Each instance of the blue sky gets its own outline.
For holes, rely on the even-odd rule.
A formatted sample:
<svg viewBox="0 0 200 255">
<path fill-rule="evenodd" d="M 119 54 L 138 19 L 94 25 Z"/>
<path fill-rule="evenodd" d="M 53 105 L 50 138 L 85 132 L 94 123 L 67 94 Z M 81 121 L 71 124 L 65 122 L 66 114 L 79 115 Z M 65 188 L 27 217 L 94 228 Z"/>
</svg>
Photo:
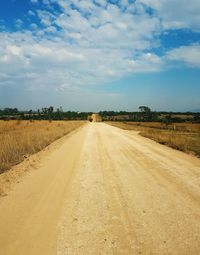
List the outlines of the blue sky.
<svg viewBox="0 0 200 255">
<path fill-rule="evenodd" d="M 155 110 L 187 111 L 200 108 L 200 4 L 199 0 L 148 0 L 80 0 L 8 0 L 0 2 L 0 107 L 8 106 L 23 109 L 29 108 L 36 109 L 40 107 L 51 105 L 58 106 L 62 105 L 64 109 L 88 111 L 111 110 L 137 110 L 138 106 L 146 104 Z"/>
</svg>

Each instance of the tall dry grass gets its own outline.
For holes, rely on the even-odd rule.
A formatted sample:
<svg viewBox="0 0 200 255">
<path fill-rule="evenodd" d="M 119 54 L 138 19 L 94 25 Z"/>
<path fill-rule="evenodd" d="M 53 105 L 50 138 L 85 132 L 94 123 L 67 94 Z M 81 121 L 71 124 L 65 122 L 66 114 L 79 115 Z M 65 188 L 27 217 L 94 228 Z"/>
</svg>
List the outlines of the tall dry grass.
<svg viewBox="0 0 200 255">
<path fill-rule="evenodd" d="M 53 122 L 45 121 L 0 121 L 0 173 L 1 173 L 7 170 L 12 166 L 22 161 L 26 157 L 31 154 L 35 153 L 41 150 L 55 140 L 65 135 L 75 129 L 86 123 L 85 121 L 51 121 Z"/>
<path fill-rule="evenodd" d="M 172 130 L 174 131 L 191 132 L 200 133 L 200 124 L 194 123 L 175 123 L 167 124 L 160 122 L 124 122 L 124 124 L 141 127 L 146 127 L 158 129 Z"/>
<path fill-rule="evenodd" d="M 198 156 L 200 156 L 200 134 L 198 133 L 191 133 L 187 132 L 187 133 L 180 132 L 176 132 L 169 130 L 162 130 L 148 129 L 141 131 L 141 135 L 148 138 L 152 139 L 162 144 L 164 144 L 176 149 L 186 152 L 189 152 L 194 154 Z"/>
<path fill-rule="evenodd" d="M 149 138 L 163 144 L 167 145 L 171 147 L 182 151 L 187 152 L 200 156 L 200 124 L 184 123 L 180 123 L 169 125 L 165 125 L 161 123 L 151 123 L 143 122 L 139 123 L 131 122 L 108 122 L 108 124 L 124 129 L 128 130 L 132 130 L 139 131 L 142 136 Z"/>
</svg>

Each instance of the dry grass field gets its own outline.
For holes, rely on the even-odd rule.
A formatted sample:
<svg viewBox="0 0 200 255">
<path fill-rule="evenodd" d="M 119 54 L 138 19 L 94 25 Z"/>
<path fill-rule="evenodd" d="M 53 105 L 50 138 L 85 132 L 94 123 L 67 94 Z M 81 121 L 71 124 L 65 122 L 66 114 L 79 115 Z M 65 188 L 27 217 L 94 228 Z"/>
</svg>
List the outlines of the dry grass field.
<svg viewBox="0 0 200 255">
<path fill-rule="evenodd" d="M 51 121 L 53 122 L 45 121 L 0 121 L 0 173 L 1 173 L 7 170 L 12 166 L 20 162 L 29 155 L 39 151 L 48 145 L 55 140 L 65 135 L 71 131 L 79 127 L 85 123 L 84 121 Z"/>
<path fill-rule="evenodd" d="M 109 124 L 123 129 L 140 131 L 140 134 L 145 137 L 152 139 L 162 144 L 164 144 L 176 149 L 186 152 L 194 154 L 200 157 L 200 124 L 184 123 L 176 123 L 168 125 L 162 123 L 154 122 L 150 123 L 146 122 L 106 122 Z"/>
</svg>

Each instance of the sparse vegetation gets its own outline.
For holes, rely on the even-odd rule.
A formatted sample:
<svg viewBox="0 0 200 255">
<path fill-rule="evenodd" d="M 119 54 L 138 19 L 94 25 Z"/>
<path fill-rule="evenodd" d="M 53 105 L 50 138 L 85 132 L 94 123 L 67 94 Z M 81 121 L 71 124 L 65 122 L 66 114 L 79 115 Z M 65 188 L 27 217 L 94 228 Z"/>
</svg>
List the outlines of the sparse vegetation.
<svg viewBox="0 0 200 255">
<path fill-rule="evenodd" d="M 200 123 L 200 113 L 198 112 L 187 112 L 183 113 L 179 112 L 159 112 L 153 111 L 147 106 L 140 106 L 138 109 L 140 110 L 136 112 L 119 111 L 121 112 L 111 111 L 103 111 L 99 112 L 100 116 L 101 116 L 103 121 L 123 121 L 142 122 L 160 122 L 165 124 L 176 123 L 192 122 L 193 123 Z"/>
<path fill-rule="evenodd" d="M 0 149 L 0 173 L 1 173 L 7 170 L 12 166 L 20 162 L 29 155 L 39 151 L 48 145 L 55 140 L 65 135 L 71 131 L 86 123 L 83 121 L 39 121 L 11 120 L 9 121 L 0 121 L 0 142 L 1 140 Z"/>
<path fill-rule="evenodd" d="M 162 144 L 164 144 L 176 149 L 186 152 L 192 153 L 200 157 L 200 124 L 182 123 L 175 123 L 171 124 L 159 123 L 149 122 L 151 123 L 143 122 L 106 122 L 109 124 L 123 129 L 139 131 L 142 136 L 152 139 Z"/>
<path fill-rule="evenodd" d="M 3 120 L 87 120 L 88 116 L 92 114 L 91 112 L 87 112 L 69 111 L 64 111 L 62 107 L 60 107 L 56 109 L 52 106 L 48 107 L 43 107 L 42 109 L 34 110 L 21 111 L 16 108 L 8 108 L 0 109 L 0 119 Z"/>
</svg>

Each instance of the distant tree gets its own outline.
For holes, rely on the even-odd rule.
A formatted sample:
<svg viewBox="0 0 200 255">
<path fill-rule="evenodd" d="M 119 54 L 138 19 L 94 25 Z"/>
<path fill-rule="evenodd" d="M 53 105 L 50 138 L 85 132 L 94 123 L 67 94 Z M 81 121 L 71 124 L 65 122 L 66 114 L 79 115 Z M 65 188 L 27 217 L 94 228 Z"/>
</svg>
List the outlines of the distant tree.
<svg viewBox="0 0 200 255">
<path fill-rule="evenodd" d="M 141 112 L 141 114 L 140 114 L 142 118 L 143 121 L 152 121 L 152 114 L 151 109 L 147 106 L 140 106 L 139 109 Z"/>
<path fill-rule="evenodd" d="M 54 110 L 54 107 L 52 106 L 51 105 L 48 109 L 48 114 L 52 114 Z"/>
<path fill-rule="evenodd" d="M 60 109 L 61 108 L 57 108 L 57 109 L 54 115 L 56 120 L 60 120 L 63 119 L 63 114 Z"/>
<path fill-rule="evenodd" d="M 19 112 L 17 108 L 4 108 L 3 113 L 3 114 L 8 115 L 14 115 L 19 113 Z"/>
<path fill-rule="evenodd" d="M 147 106 L 139 106 L 139 110 L 143 113 L 147 113 L 147 114 L 151 112 L 151 109 Z"/>
</svg>

